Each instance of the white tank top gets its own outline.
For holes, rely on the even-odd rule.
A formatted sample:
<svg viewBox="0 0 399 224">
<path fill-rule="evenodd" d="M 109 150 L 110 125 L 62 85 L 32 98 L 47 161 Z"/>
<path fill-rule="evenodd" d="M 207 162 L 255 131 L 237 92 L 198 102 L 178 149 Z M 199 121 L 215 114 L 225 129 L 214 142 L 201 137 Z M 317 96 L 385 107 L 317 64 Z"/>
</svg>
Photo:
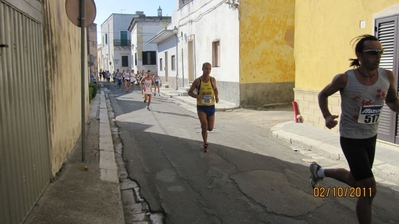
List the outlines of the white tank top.
<svg viewBox="0 0 399 224">
<path fill-rule="evenodd" d="M 145 79 L 143 85 L 144 83 L 144 94 L 152 94 L 152 80 L 149 80 Z"/>
<path fill-rule="evenodd" d="M 347 73 L 348 78 L 346 86 L 340 91 L 341 97 L 341 105 L 340 128 L 340 135 L 343 137 L 357 139 L 363 139 L 373 137 L 378 133 L 378 124 L 380 113 L 384 104 L 389 85 L 389 81 L 384 69 L 378 67 L 378 79 L 375 84 L 368 86 L 361 85 L 357 79 L 353 70 L 348 70 Z"/>
</svg>

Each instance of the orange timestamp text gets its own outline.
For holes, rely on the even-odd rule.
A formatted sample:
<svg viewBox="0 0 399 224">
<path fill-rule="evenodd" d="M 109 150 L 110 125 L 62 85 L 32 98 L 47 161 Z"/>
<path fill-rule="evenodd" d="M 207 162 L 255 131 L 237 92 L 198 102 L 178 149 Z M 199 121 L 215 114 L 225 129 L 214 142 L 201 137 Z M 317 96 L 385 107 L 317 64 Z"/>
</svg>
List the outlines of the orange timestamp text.
<svg viewBox="0 0 399 224">
<path fill-rule="evenodd" d="M 372 197 L 372 188 L 370 187 L 319 187 L 315 187 L 313 190 L 313 196 L 317 198 L 321 198 L 336 197 L 342 198 L 346 197 L 353 198 L 368 197 Z"/>
</svg>

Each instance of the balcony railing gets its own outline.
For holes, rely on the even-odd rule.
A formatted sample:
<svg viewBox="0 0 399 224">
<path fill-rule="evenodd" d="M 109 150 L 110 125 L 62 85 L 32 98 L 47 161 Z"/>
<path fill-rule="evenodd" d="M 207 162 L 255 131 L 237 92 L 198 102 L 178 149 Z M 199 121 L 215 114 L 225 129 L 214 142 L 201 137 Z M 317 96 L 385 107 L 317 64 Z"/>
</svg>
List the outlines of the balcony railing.
<svg viewBox="0 0 399 224">
<path fill-rule="evenodd" d="M 131 46 L 131 40 L 124 40 L 118 39 L 114 39 L 114 46 Z"/>
</svg>

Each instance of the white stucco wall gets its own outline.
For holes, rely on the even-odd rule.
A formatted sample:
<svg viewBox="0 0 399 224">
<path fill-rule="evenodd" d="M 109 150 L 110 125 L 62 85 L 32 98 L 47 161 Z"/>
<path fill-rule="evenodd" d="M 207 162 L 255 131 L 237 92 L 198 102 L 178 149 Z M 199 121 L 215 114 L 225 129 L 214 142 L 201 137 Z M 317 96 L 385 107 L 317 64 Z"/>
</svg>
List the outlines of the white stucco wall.
<svg viewBox="0 0 399 224">
<path fill-rule="evenodd" d="M 129 46 L 114 46 L 114 40 L 121 40 L 121 31 L 127 31 L 127 39 L 130 40 L 131 36 L 129 33 L 128 28 L 131 21 L 134 17 L 138 16 L 134 14 L 111 14 L 109 18 L 101 25 L 101 37 L 102 55 L 102 67 L 99 69 L 108 70 L 112 72 L 117 69 L 126 69 L 132 67 L 132 61 L 130 53 L 132 48 Z M 122 54 L 124 56 L 128 56 L 128 66 L 122 67 L 122 63 L 121 58 Z M 108 39 L 107 43 L 104 43 L 104 37 L 106 33 L 108 35 Z"/>
<path fill-rule="evenodd" d="M 130 47 L 128 48 L 123 49 L 119 50 L 118 47 L 115 47 L 114 53 L 113 57 L 114 56 L 113 60 L 114 62 L 114 70 L 119 69 L 120 71 L 133 68 L 132 67 L 132 64 L 130 52 L 131 52 Z M 128 66 L 122 66 L 122 56 L 128 56 Z"/>
<path fill-rule="evenodd" d="M 179 58 L 179 73 L 187 74 L 188 60 L 187 58 L 188 50 L 188 40 L 194 39 L 195 76 L 198 77 L 203 73 L 201 69 L 204 62 L 208 62 L 212 63 L 212 42 L 220 40 L 220 67 L 213 67 L 211 74 L 219 81 L 239 83 L 239 13 L 237 9 L 233 8 L 223 0 L 196 0 L 187 4 L 182 8 L 176 11 L 172 19 L 174 24 L 178 27 L 180 39 L 178 46 L 180 55 L 183 48 L 183 64 Z M 170 26 L 172 30 L 174 26 Z"/>
<path fill-rule="evenodd" d="M 111 66 L 109 63 L 111 60 L 113 54 L 114 53 L 110 50 L 113 49 L 113 22 L 114 20 L 112 15 L 102 24 L 101 25 L 101 33 L 102 39 L 101 37 L 102 45 L 102 67 L 99 69 L 106 70 L 111 70 Z M 105 36 L 107 36 L 107 40 L 105 40 Z"/>
<path fill-rule="evenodd" d="M 159 58 L 156 58 L 156 64 L 152 65 L 143 65 L 143 61 L 142 54 L 143 51 L 157 51 L 157 44 L 151 44 L 147 43 L 150 39 L 154 37 L 158 32 L 166 27 L 170 22 L 170 17 L 169 19 L 162 17 L 163 18 L 153 17 L 145 17 L 141 18 L 137 18 L 136 22 L 130 31 L 131 36 L 132 46 L 130 56 L 131 54 L 132 68 L 136 71 L 146 70 L 150 70 L 153 75 L 157 70 Z M 137 61 L 137 64 L 134 62 Z"/>
<path fill-rule="evenodd" d="M 169 84 L 172 80 L 175 81 L 176 73 L 176 69 L 172 70 L 172 59 L 171 61 L 172 56 L 176 56 L 176 40 L 175 36 L 172 36 L 172 37 L 162 42 L 158 43 L 158 69 L 157 67 L 158 74 L 161 78 L 165 84 Z M 159 63 L 159 62 L 161 58 L 163 63 L 162 65 L 162 69 L 160 68 Z M 166 75 L 168 75 L 168 79 L 166 82 Z M 165 54 L 166 52 L 167 57 L 166 59 Z M 176 67 L 176 63 L 175 61 L 175 65 Z"/>
</svg>

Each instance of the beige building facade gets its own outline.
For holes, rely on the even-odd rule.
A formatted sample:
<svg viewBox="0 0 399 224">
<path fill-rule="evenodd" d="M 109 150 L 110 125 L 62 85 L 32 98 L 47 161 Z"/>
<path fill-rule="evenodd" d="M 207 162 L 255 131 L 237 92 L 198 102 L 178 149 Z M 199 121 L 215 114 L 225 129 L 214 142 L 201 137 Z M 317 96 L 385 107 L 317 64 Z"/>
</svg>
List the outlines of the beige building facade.
<svg viewBox="0 0 399 224">
<path fill-rule="evenodd" d="M 81 51 L 80 28 L 72 24 L 66 15 L 65 10 L 65 6 L 62 2 L 44 1 L 43 6 L 44 28 L 44 38 L 46 79 L 49 122 L 49 129 L 51 172 L 54 176 L 58 171 L 66 160 L 78 139 L 81 132 Z M 88 114 L 88 101 L 87 92 L 88 86 L 85 90 L 86 98 L 86 118 Z M 87 61 L 87 51 L 85 54 L 85 61 Z"/>
<path fill-rule="evenodd" d="M 70 154 L 81 134 L 81 47 L 80 29 L 70 22 L 65 12 L 65 2 L 48 0 L 0 0 L 0 30 L 5 31 L 0 33 L 0 85 L 0 182 L 0 195 L 8 195 L 0 198 L 0 223 L 21 223 L 46 187 L 59 171 Z M 84 91 L 85 118 L 89 114 L 87 84 Z M 88 76 L 89 67 L 86 67 L 84 76 Z M 87 62 L 87 49 L 83 59 Z"/>
</svg>

